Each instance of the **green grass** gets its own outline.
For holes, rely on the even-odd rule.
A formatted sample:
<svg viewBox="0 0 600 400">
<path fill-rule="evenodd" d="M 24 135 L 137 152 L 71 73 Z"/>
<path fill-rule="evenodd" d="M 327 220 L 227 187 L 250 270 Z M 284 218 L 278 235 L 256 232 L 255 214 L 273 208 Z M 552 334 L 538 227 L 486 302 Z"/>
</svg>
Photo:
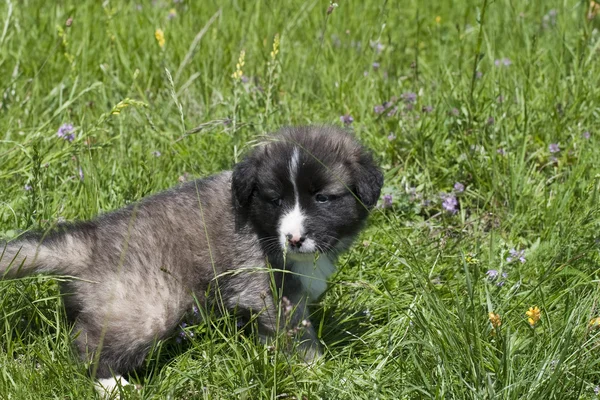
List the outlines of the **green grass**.
<svg viewBox="0 0 600 400">
<path fill-rule="evenodd" d="M 231 167 L 256 136 L 287 124 L 328 123 L 341 125 L 339 116 L 350 113 L 355 120 L 350 127 L 375 153 L 387 173 L 384 194 L 392 194 L 393 207 L 375 209 L 369 227 L 342 261 L 315 320 L 327 348 L 324 362 L 310 369 L 294 358 L 268 349 L 227 319 L 193 327 L 195 335 L 182 345 L 166 343 L 157 347 L 135 380 L 144 386 L 139 393 L 127 392 L 129 398 L 310 399 L 451 399 L 591 399 L 600 380 L 600 332 L 588 326 L 591 319 L 599 316 L 600 220 L 598 201 L 600 162 L 600 16 L 588 20 L 587 0 L 422 2 L 416 1 L 343 1 L 327 16 L 328 1 L 190 1 L 131 2 L 6 0 L 0 6 L 0 237 L 14 237 L 19 230 L 49 227 L 58 220 L 86 219 L 177 184 L 180 177 L 199 177 Z M 0 397 L 14 399 L 94 397 L 93 382 L 75 355 L 55 279 L 38 277 L 0 283 Z M 456 182 L 465 184 L 456 215 L 443 210 L 440 193 L 451 193 Z M 373 107 L 397 96 L 396 115 L 376 114 Z M 62 123 L 73 123 L 76 137 L 72 143 L 56 137 Z M 232 79 L 241 50 L 245 50 L 244 81 Z M 524 313 L 538 305 L 542 318 L 531 328 Z M 525 251 L 526 262 L 506 262 L 512 248 Z M 493 331 L 487 313 L 499 313 L 503 325 Z M 165 47 L 158 46 L 154 30 L 164 30 Z M 279 52 L 271 57 L 275 35 L 280 34 Z M 418 95 L 413 105 L 401 97 L 411 91 Z M 499 270 L 500 278 L 489 280 L 487 270 Z M 561 151 L 552 154 L 548 145 L 557 143 Z M 171 7 L 177 15 L 168 20 Z"/>
</svg>

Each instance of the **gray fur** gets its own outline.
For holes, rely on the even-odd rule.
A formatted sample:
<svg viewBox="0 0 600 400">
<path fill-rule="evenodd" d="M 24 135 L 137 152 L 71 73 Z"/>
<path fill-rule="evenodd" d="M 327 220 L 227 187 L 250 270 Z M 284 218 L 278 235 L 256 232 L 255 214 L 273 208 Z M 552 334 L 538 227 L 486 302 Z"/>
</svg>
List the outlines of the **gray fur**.
<svg viewBox="0 0 600 400">
<path fill-rule="evenodd" d="M 284 263 L 283 251 L 267 246 L 248 213 L 252 204 L 262 201 L 258 195 L 259 187 L 245 187 L 252 182 L 258 185 L 257 169 L 252 166 L 265 157 L 284 157 L 285 146 L 302 144 L 307 150 L 327 140 L 334 154 L 326 178 L 335 186 L 333 175 L 342 176 L 346 187 L 356 186 L 357 196 L 367 190 L 370 203 L 379 196 L 383 178 L 370 159 L 359 166 L 362 148 L 347 134 L 334 128 L 286 128 L 253 150 L 248 158 L 231 171 L 194 181 L 149 197 L 137 203 L 87 222 L 61 225 L 47 233 L 31 233 L 6 245 L 0 264 L 0 276 L 16 277 L 37 273 L 69 275 L 78 278 L 63 284 L 67 313 L 79 333 L 75 341 L 83 358 L 96 357 L 97 377 L 104 378 L 129 372 L 140 365 L 155 340 L 170 337 L 185 314 L 191 310 L 196 298 L 205 306 L 224 307 L 244 314 L 257 313 L 261 334 L 270 337 L 276 333 L 278 307 L 271 292 L 268 264 L 275 268 L 310 273 L 307 261 Z M 303 280 L 275 272 L 275 282 L 283 287 L 284 295 L 298 311 L 292 313 L 288 326 L 298 326 L 307 316 L 307 303 L 316 299 L 325 286 L 315 293 Z M 318 255 L 334 263 L 339 251 L 346 249 L 367 215 L 361 203 L 354 211 L 356 230 L 339 239 L 334 250 Z M 318 339 L 313 327 L 305 323 L 301 347 L 309 361 L 320 354 Z M 355 178 L 365 167 L 373 177 L 370 189 L 364 177 Z M 325 279 L 332 271 L 312 273 L 312 278 Z"/>
</svg>

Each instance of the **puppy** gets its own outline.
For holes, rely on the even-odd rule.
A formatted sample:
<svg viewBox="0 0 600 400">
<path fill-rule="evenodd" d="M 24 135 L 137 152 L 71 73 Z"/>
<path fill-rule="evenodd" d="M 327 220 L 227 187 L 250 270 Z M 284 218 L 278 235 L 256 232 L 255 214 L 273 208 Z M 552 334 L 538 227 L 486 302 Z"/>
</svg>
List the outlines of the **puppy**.
<svg viewBox="0 0 600 400">
<path fill-rule="evenodd" d="M 320 355 L 319 341 L 307 315 L 306 305 L 317 300 L 326 289 L 328 277 L 335 271 L 334 263 L 340 252 L 346 250 L 365 222 L 369 211 L 377 202 L 383 182 L 383 175 L 371 156 L 349 133 L 333 127 L 288 127 L 260 142 L 234 169 L 176 187 L 90 221 L 71 224 L 60 224 L 49 232 L 26 234 L 15 241 L 0 245 L 0 276 L 15 277 L 37 273 L 62 274 L 78 278 L 62 284 L 67 315 L 78 333 L 75 342 L 82 358 L 90 362 L 101 385 L 110 391 L 122 376 L 140 366 L 154 342 L 171 336 L 185 316 L 197 304 L 203 307 L 230 310 L 238 315 L 257 318 L 260 336 L 271 337 L 279 331 L 300 327 L 299 349 L 308 362 Z M 277 323 L 281 319 L 280 308 L 286 309 L 285 323 Z M 278 307 L 283 300 L 285 307 Z"/>
</svg>

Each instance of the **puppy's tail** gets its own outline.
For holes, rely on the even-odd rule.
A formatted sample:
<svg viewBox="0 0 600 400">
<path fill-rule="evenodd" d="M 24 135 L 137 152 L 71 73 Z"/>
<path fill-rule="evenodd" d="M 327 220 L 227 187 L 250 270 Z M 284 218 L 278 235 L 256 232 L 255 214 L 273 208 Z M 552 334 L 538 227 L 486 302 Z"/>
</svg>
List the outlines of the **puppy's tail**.
<svg viewBox="0 0 600 400">
<path fill-rule="evenodd" d="M 55 231 L 49 234 L 28 233 L 22 238 L 9 242 L 0 242 L 0 279 L 15 278 L 41 273 L 74 275 L 79 268 L 84 265 L 89 257 L 89 246 L 86 246 L 81 235 L 76 232 L 70 232 L 64 231 Z"/>
</svg>

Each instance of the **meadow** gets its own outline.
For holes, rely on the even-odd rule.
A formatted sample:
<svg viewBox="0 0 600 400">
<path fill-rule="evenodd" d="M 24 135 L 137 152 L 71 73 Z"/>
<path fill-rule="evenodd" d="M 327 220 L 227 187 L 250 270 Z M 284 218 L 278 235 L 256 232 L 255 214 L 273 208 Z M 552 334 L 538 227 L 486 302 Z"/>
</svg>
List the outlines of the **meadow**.
<svg viewBox="0 0 600 400">
<path fill-rule="evenodd" d="M 3 0 L 0 9 L 0 238 L 14 238 L 23 230 L 49 228 L 57 222 L 90 218 L 188 180 L 230 168 L 258 136 L 284 125 L 331 124 L 346 127 L 372 149 L 385 172 L 385 187 L 368 227 L 341 261 L 314 319 L 326 350 L 323 362 L 309 368 L 300 359 L 262 344 L 229 316 L 186 328 L 171 340 L 155 345 L 142 370 L 129 377 L 141 390 L 124 389 L 123 399 L 594 399 L 600 392 L 600 209 L 600 5 L 586 0 L 513 1 L 509 0 L 415 1 L 372 0 L 208 1 L 79 1 Z M 0 282 L 0 399 L 94 399 L 93 382 L 74 352 L 57 282 L 69 278 L 40 276 Z"/>
</svg>

